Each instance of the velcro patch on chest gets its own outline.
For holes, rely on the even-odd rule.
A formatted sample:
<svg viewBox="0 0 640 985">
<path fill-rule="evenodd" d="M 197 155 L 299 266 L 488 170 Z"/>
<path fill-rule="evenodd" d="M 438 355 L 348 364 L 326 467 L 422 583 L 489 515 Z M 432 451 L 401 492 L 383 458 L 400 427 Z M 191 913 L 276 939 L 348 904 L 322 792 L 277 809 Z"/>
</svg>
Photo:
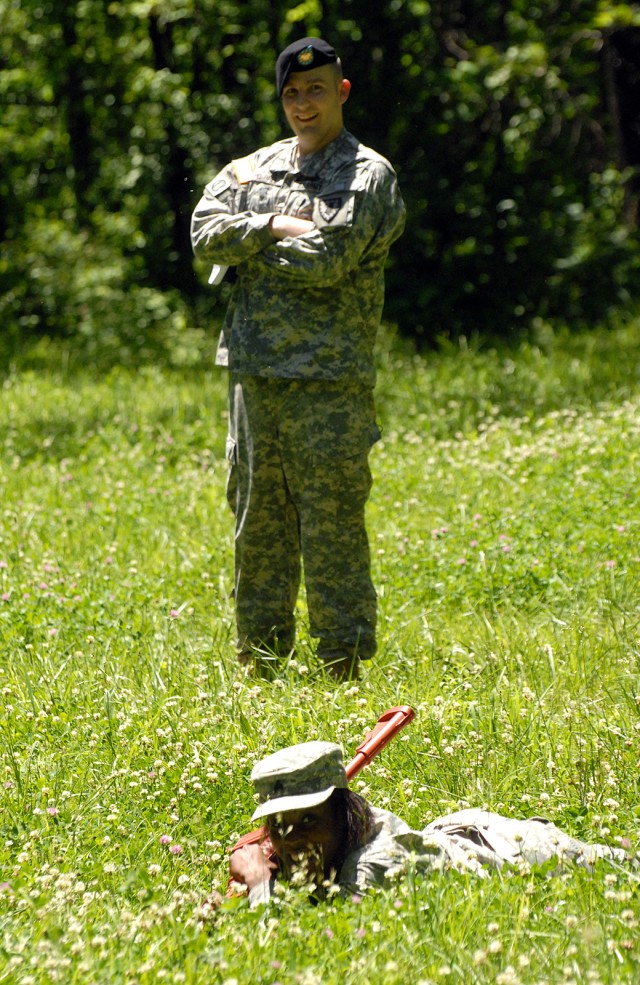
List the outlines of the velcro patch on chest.
<svg viewBox="0 0 640 985">
<path fill-rule="evenodd" d="M 255 170 L 253 162 L 253 155 L 249 155 L 246 157 L 233 160 L 232 164 L 234 169 L 237 180 L 239 184 L 246 184 L 252 179 Z"/>
<path fill-rule="evenodd" d="M 349 223 L 353 216 L 353 205 L 354 197 L 352 192 L 348 191 L 328 193 L 315 198 L 314 219 L 319 226 L 332 225 L 344 225 Z"/>
</svg>

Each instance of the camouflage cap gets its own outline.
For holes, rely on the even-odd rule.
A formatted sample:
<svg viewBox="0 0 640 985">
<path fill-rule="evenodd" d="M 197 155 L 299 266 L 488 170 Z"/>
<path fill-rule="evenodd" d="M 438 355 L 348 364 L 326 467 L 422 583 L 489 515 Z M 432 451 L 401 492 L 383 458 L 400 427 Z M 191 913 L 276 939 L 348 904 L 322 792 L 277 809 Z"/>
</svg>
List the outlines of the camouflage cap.
<svg viewBox="0 0 640 985">
<path fill-rule="evenodd" d="M 253 814 L 252 820 L 283 812 L 311 807 L 324 802 L 336 788 L 346 788 L 348 783 L 340 746 L 329 742 L 313 741 L 285 748 L 262 760 L 255 765 L 251 777 L 261 803 Z"/>
<path fill-rule="evenodd" d="M 294 42 L 288 46 L 279 54 L 276 64 L 276 83 L 278 95 L 281 95 L 288 76 L 292 72 L 303 72 L 323 65 L 337 63 L 338 57 L 334 48 L 321 38 L 305 37 Z"/>
</svg>

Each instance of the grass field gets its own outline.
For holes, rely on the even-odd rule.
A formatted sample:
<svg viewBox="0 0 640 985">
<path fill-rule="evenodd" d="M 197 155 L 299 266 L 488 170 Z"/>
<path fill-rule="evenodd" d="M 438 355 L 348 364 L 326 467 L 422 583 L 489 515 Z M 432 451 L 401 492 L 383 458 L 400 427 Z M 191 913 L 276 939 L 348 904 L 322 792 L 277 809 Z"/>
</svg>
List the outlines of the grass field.
<svg viewBox="0 0 640 985">
<path fill-rule="evenodd" d="M 580 838 L 637 848 L 640 842 L 640 525 L 638 506 L 640 434 L 640 323 L 608 330 L 564 336 L 540 324 L 530 340 L 506 349 L 457 345 L 419 357 L 387 335 L 380 350 L 379 414 L 384 436 L 371 455 L 375 481 L 368 519 L 380 607 L 379 654 L 357 685 L 330 686 L 315 662 L 301 597 L 299 653 L 273 684 L 246 680 L 233 657 L 232 526 L 224 495 L 225 377 L 218 370 L 114 369 L 104 375 L 51 351 L 38 369 L 12 370 L 3 377 L 0 415 L 0 982 L 147 985 L 170 983 L 317 985 L 464 983 L 630 983 L 640 981 L 640 869 L 605 866 L 590 874 L 571 868 L 475 878 L 454 873 L 413 878 L 357 901 L 314 907 L 292 889 L 267 911 L 249 911 L 244 900 L 231 901 L 204 923 L 199 905 L 212 886 L 225 886 L 227 849 L 248 827 L 253 805 L 248 773 L 256 759 L 285 744 L 317 737 L 338 740 L 348 756 L 385 707 L 411 703 L 418 718 L 355 783 L 355 788 L 417 827 L 458 806 L 482 806 L 518 816 L 546 815 Z"/>
</svg>

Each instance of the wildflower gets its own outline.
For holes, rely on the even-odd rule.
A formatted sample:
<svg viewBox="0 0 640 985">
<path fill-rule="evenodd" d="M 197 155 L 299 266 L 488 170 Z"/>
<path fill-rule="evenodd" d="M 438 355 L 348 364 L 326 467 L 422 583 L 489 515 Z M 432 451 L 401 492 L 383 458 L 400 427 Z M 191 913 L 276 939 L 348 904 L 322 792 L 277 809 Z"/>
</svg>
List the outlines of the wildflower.
<svg viewBox="0 0 640 985">
<path fill-rule="evenodd" d="M 182 854 L 183 851 L 182 847 L 178 844 L 172 844 L 169 849 L 170 853 L 174 855 L 178 855 Z"/>
<path fill-rule="evenodd" d="M 58 815 L 59 814 L 59 810 L 56 806 L 51 806 L 47 808 L 47 813 L 51 816 L 53 817 Z"/>
<path fill-rule="evenodd" d="M 520 980 L 512 966 L 508 966 L 505 970 L 497 975 L 496 980 L 497 985 L 519 985 Z"/>
<path fill-rule="evenodd" d="M 334 938 L 334 934 L 332 930 L 329 928 L 325 928 L 324 932 L 326 937 L 330 940 Z"/>
<path fill-rule="evenodd" d="M 164 834 L 160 836 L 159 841 L 161 845 L 165 845 L 170 843 L 171 842 L 171 838 L 168 834 Z"/>
<path fill-rule="evenodd" d="M 179 617 L 180 613 L 180 611 L 176 609 L 171 609 L 169 614 L 171 619 L 175 619 Z"/>
<path fill-rule="evenodd" d="M 356 937 L 360 939 L 364 938 L 366 935 L 366 929 L 363 927 L 359 927 L 356 931 Z"/>
</svg>

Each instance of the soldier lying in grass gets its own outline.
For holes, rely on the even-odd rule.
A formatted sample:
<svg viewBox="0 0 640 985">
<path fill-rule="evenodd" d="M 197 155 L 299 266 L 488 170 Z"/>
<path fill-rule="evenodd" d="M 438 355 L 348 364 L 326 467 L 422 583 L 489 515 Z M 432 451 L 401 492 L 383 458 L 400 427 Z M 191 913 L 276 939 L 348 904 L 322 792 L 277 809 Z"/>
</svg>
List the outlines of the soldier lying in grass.
<svg viewBox="0 0 640 985">
<path fill-rule="evenodd" d="M 624 849 L 580 842 L 543 818 L 517 820 L 479 809 L 462 810 L 431 822 L 419 832 L 390 812 L 370 806 L 363 798 L 349 790 L 340 747 L 332 743 L 315 741 L 285 748 L 256 764 L 251 776 L 260 802 L 252 820 L 264 820 L 273 851 L 269 856 L 258 841 L 246 844 L 231 853 L 230 870 L 233 880 L 248 890 L 251 907 L 269 901 L 277 879 L 289 879 L 296 871 L 315 899 L 323 898 L 331 885 L 337 886 L 341 895 L 350 895 L 391 880 L 410 864 L 420 871 L 450 868 L 484 875 L 507 864 L 517 867 L 542 864 L 555 858 L 589 868 L 599 859 L 622 863 L 627 857 Z"/>
</svg>

